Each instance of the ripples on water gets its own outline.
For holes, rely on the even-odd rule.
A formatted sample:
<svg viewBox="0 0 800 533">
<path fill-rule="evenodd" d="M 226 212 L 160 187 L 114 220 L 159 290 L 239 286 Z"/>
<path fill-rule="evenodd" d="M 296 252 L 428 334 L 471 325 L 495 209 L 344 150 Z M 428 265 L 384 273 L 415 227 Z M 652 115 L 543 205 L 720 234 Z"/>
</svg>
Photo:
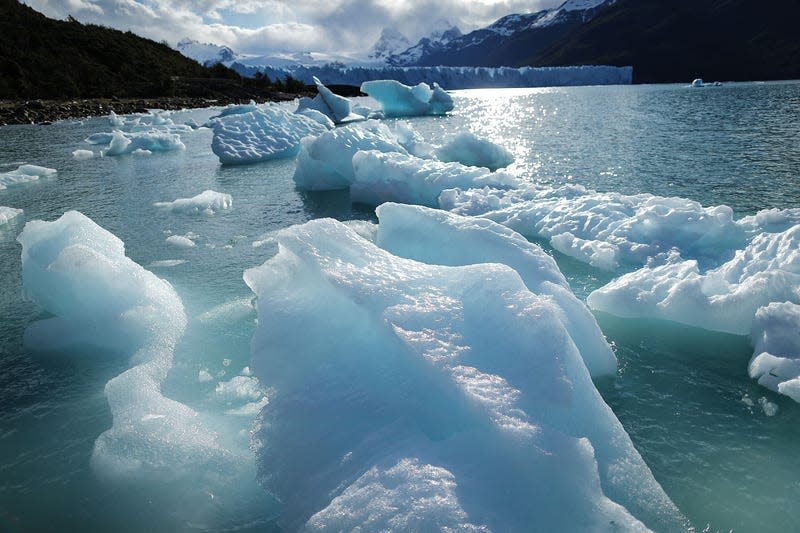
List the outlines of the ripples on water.
<svg viewBox="0 0 800 533">
<path fill-rule="evenodd" d="M 176 287 L 191 319 L 164 390 L 191 405 L 203 405 L 210 392 L 195 383 L 199 367 L 215 374 L 247 365 L 254 315 L 248 314 L 220 327 L 203 325 L 196 317 L 222 303 L 251 297 L 241 278 L 243 270 L 275 254 L 268 235 L 276 229 L 318 217 L 373 219 L 372 211 L 350 206 L 346 193 L 300 194 L 292 186 L 293 161 L 221 169 L 210 150 L 211 132 L 203 130 L 184 136 L 187 151 L 142 157 L 99 158 L 78 162 L 70 155 L 90 133 L 110 130 L 104 118 L 39 127 L 0 127 L 0 172 L 26 162 L 59 169 L 58 177 L 0 192 L 0 204 L 25 209 L 24 220 L 54 219 L 69 209 L 78 209 L 121 238 L 130 257 L 142 265 L 173 258 L 187 261 L 171 268 L 152 268 Z M 696 89 L 678 86 L 597 87 L 459 92 L 452 117 L 412 119 L 413 126 L 432 142 L 465 128 L 510 148 L 518 158 L 512 170 L 545 184 L 577 183 L 599 190 L 687 197 L 708 205 L 729 204 L 740 217 L 768 207 L 797 207 L 800 196 L 800 83 L 736 84 Z M 760 387 L 745 376 L 750 347 L 747 339 L 653 321 L 623 320 L 601 314 L 598 321 L 615 346 L 621 364 L 618 379 L 597 384 L 663 487 L 700 530 L 708 525 L 710 531 L 791 531 L 800 521 L 800 453 L 800 406 Z M 188 524 L 174 517 L 170 505 L 195 505 L 144 486 L 113 489 L 98 483 L 87 466 L 94 439 L 111 424 L 102 385 L 128 365 L 108 354 L 74 353 L 43 356 L 28 353 L 21 343 L 25 326 L 41 314 L 21 297 L 20 248 L 14 240 L 22 225 L 20 221 L 0 233 L 0 530 L 81 530 L 206 529 L 209 525 L 262 531 L 271 527 L 277 504 L 266 499 L 209 511 L 204 521 Z M 233 194 L 234 208 L 209 218 L 180 217 L 151 207 L 153 202 L 191 196 L 208 188 Z M 612 276 L 555 253 L 558 261 L 580 298 L 609 281 Z M 187 250 L 169 246 L 166 235 L 197 232 L 198 246 Z M 757 403 L 762 396 L 779 405 L 778 416 L 767 417 Z M 208 111 L 187 112 L 201 123 Z"/>
</svg>

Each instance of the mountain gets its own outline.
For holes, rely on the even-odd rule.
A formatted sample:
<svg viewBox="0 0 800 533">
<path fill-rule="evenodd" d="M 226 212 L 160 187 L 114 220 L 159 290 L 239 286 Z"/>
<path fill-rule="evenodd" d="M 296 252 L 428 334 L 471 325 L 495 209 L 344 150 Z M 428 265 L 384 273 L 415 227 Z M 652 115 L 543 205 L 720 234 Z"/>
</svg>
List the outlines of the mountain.
<svg viewBox="0 0 800 533">
<path fill-rule="evenodd" d="M 407 37 L 395 29 L 388 28 L 384 28 L 379 38 L 370 50 L 368 57 L 373 59 L 384 60 L 390 56 L 403 51 L 411 47 L 411 43 Z"/>
<path fill-rule="evenodd" d="M 568 0 L 559 7 L 530 14 L 514 14 L 503 17 L 491 25 L 463 35 L 455 35 L 438 45 L 426 46 L 422 41 L 414 48 L 389 58 L 390 64 L 408 66 L 511 66 L 523 61 L 532 54 L 545 50 L 613 4 L 616 0 Z"/>
<path fill-rule="evenodd" d="M 619 0 L 616 4 L 545 51 L 532 51 L 517 64 L 556 65 L 606 64 L 611 65 L 632 65 L 635 83 L 688 81 L 700 77 L 710 80 L 800 79 L 800 33 L 797 29 L 797 22 L 800 18 L 800 2 L 796 0 L 777 0 L 767 3 L 756 0 Z"/>
<path fill-rule="evenodd" d="M 426 37 L 421 38 L 416 45 L 403 49 L 397 53 L 389 55 L 385 58 L 387 64 L 395 66 L 409 66 L 419 64 L 422 59 L 434 55 L 451 43 L 460 38 L 462 34 L 459 28 L 450 24 L 447 20 L 441 19 L 434 23 L 434 27 L 430 34 Z"/>
<path fill-rule="evenodd" d="M 185 38 L 177 43 L 176 50 L 185 56 L 192 59 L 205 66 L 212 66 L 219 63 L 223 63 L 227 64 L 236 60 L 238 56 L 230 47 L 201 42 L 187 38 Z"/>
</svg>

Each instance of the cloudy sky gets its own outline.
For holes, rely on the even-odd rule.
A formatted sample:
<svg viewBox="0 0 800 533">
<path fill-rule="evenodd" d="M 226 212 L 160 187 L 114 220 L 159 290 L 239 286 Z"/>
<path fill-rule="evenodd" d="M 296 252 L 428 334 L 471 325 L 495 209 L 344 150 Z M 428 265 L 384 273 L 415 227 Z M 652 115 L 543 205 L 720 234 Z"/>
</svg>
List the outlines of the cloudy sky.
<svg viewBox="0 0 800 533">
<path fill-rule="evenodd" d="M 428 33 L 431 26 L 443 18 L 466 32 L 484 26 L 509 13 L 531 12 L 559 5 L 564 0 L 23 0 L 26 4 L 51 17 L 64 18 L 70 14 L 80 21 L 101 24 L 136 33 L 159 41 L 164 40 L 173 45 L 183 37 L 229 46 L 239 53 L 262 54 L 271 50 L 315 51 L 345 53 L 368 49 L 378 37 L 383 26 L 398 29 L 413 41 Z"/>
</svg>

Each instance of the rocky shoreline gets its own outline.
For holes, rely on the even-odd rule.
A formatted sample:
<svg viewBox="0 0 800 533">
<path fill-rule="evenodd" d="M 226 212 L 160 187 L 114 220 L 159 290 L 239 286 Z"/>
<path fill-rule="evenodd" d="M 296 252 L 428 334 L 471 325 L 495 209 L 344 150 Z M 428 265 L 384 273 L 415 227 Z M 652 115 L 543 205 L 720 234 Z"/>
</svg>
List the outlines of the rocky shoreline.
<svg viewBox="0 0 800 533">
<path fill-rule="evenodd" d="M 185 97 L 161 97 L 159 98 L 104 98 L 57 100 L 0 101 L 0 126 L 16 124 L 33 124 L 46 125 L 59 120 L 85 118 L 95 116 L 107 115 L 113 110 L 116 114 L 145 113 L 150 109 L 176 110 L 181 109 L 228 105 L 234 103 L 247 103 L 249 99 L 223 97 L 217 98 Z M 272 101 L 288 101 L 303 95 L 275 92 L 265 98 L 255 99 L 259 102 Z"/>
</svg>

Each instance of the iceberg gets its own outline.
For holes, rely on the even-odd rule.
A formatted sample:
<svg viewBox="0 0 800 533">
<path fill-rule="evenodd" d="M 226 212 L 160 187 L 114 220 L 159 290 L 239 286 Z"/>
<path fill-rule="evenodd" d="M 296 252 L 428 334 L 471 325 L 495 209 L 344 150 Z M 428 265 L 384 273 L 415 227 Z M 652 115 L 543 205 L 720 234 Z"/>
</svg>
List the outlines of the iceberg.
<svg viewBox="0 0 800 533">
<path fill-rule="evenodd" d="M 166 208 L 174 212 L 193 214 L 213 215 L 221 210 L 231 209 L 232 205 L 232 197 L 230 194 L 217 192 L 212 190 L 206 190 L 201 193 L 191 198 L 180 198 L 170 202 L 156 202 L 153 206 Z"/>
<path fill-rule="evenodd" d="M 485 263 L 501 263 L 515 269 L 529 290 L 534 293 L 549 296 L 560 310 L 559 317 L 582 356 L 585 364 L 593 377 L 616 375 L 617 360 L 593 316 L 585 305 L 575 297 L 553 258 L 544 252 L 539 245 L 530 242 L 509 228 L 485 219 L 461 216 L 435 209 L 391 203 L 384 203 L 375 210 L 380 221 L 376 241 L 377 245 L 395 255 L 429 264 L 456 266 Z"/>
<path fill-rule="evenodd" d="M 697 259 L 701 266 L 716 266 L 731 258 L 736 250 L 746 245 L 759 225 L 753 218 L 735 222 L 732 209 L 725 205 L 706 207 L 689 199 L 641 194 L 632 196 L 615 193 L 601 193 L 572 185 L 554 188 L 543 186 L 527 185 L 513 190 L 498 191 L 490 188 L 445 191 L 440 199 L 441 207 L 460 214 L 482 216 L 505 225 L 529 238 L 549 240 L 554 248 L 577 259 L 607 270 L 646 264 L 654 258 L 665 258 L 676 248 L 684 259 Z"/>
<path fill-rule="evenodd" d="M 407 153 L 386 125 L 374 120 L 339 128 L 324 133 L 315 138 L 304 138 L 298 155 L 294 178 L 295 183 L 299 189 L 315 191 L 347 189 L 355 179 L 352 160 L 357 151 L 370 150 L 378 150 L 384 152 L 392 152 Z"/>
<path fill-rule="evenodd" d="M 800 302 L 800 224 L 780 233 L 763 233 L 756 236 L 744 249 L 736 251 L 734 257 L 717 268 L 702 272 L 696 260 L 683 260 L 676 255 L 663 265 L 647 266 L 618 278 L 590 294 L 587 301 L 591 308 L 623 317 L 648 317 L 669 320 L 711 330 L 743 335 L 750 334 L 757 311 L 773 302 Z"/>
<path fill-rule="evenodd" d="M 749 365 L 750 378 L 757 379 L 759 384 L 774 391 L 787 396 L 800 403 L 800 335 L 800 305 L 789 302 L 774 302 L 760 308 L 756 313 L 751 334 L 754 347 L 754 355 Z"/>
<path fill-rule="evenodd" d="M 300 145 L 300 140 L 307 136 L 316 136 L 328 131 L 326 127 L 312 119 L 300 114 L 291 113 L 276 105 L 268 105 L 243 113 L 233 114 L 212 120 L 210 124 L 213 131 L 212 150 L 218 157 L 221 164 L 246 164 L 297 155 Z"/>
<path fill-rule="evenodd" d="M 354 179 L 350 187 L 351 201 L 372 205 L 377 205 L 389 201 L 435 207 L 439 206 L 438 197 L 446 189 L 478 187 L 513 188 L 519 185 L 519 180 L 512 175 L 500 172 L 494 173 L 485 168 L 464 166 L 459 163 L 446 163 L 434 160 L 424 159 L 402 153 L 369 150 L 357 152 L 352 159 Z"/>
<path fill-rule="evenodd" d="M 96 133 L 88 137 L 85 142 L 95 145 L 109 144 L 107 149 L 101 151 L 102 155 L 113 156 L 133 153 L 140 150 L 150 152 L 180 150 L 185 149 L 179 134 L 154 129 L 136 132 L 124 132 L 118 129 L 111 133 Z"/>
<path fill-rule="evenodd" d="M 434 82 L 432 89 L 427 83 L 421 82 L 412 88 L 395 80 L 388 80 L 375 80 L 362 83 L 360 90 L 379 102 L 382 111 L 386 117 L 430 115 L 442 115 L 452 110 L 454 106 L 451 96 Z"/>
<path fill-rule="evenodd" d="M 10 223 L 10 222 L 23 214 L 23 210 L 5 206 L 0 206 L 0 226 L 2 226 Z"/>
<path fill-rule="evenodd" d="M 82 149 L 78 149 L 72 152 L 72 154 L 74 159 L 80 161 L 91 159 L 94 157 L 94 151 Z"/>
<path fill-rule="evenodd" d="M 364 116 L 354 113 L 351 108 L 351 102 L 348 98 L 334 94 L 333 92 L 320 82 L 318 78 L 314 77 L 313 81 L 319 93 L 313 99 L 306 97 L 302 97 L 299 101 L 297 112 L 299 113 L 305 110 L 315 110 L 323 114 L 336 124 L 340 124 L 355 121 L 365 120 Z"/>
<path fill-rule="evenodd" d="M 430 265 L 390 254 L 335 220 L 321 219 L 278 232 L 279 253 L 259 267 L 245 271 L 244 280 L 257 296 L 258 325 L 252 341 L 252 371 L 272 391 L 254 438 L 261 482 L 284 503 L 280 526 L 287 529 L 371 530 L 376 523 L 403 530 L 422 523 L 444 530 L 488 531 L 683 530 L 683 519 L 653 477 L 617 419 L 599 395 L 552 298 L 531 292 L 513 269 L 496 263 L 461 266 Z"/>
<path fill-rule="evenodd" d="M 25 164 L 12 171 L 4 173 L 0 173 L 0 190 L 6 189 L 7 187 L 35 181 L 41 178 L 51 177 L 57 175 L 57 170 L 36 165 Z"/>
<path fill-rule="evenodd" d="M 509 166 L 514 162 L 514 155 L 505 148 L 490 141 L 480 138 L 469 132 L 463 132 L 454 136 L 445 144 L 436 150 L 436 155 L 439 160 L 446 162 L 458 162 L 464 165 L 486 167 L 493 171 Z"/>
</svg>

